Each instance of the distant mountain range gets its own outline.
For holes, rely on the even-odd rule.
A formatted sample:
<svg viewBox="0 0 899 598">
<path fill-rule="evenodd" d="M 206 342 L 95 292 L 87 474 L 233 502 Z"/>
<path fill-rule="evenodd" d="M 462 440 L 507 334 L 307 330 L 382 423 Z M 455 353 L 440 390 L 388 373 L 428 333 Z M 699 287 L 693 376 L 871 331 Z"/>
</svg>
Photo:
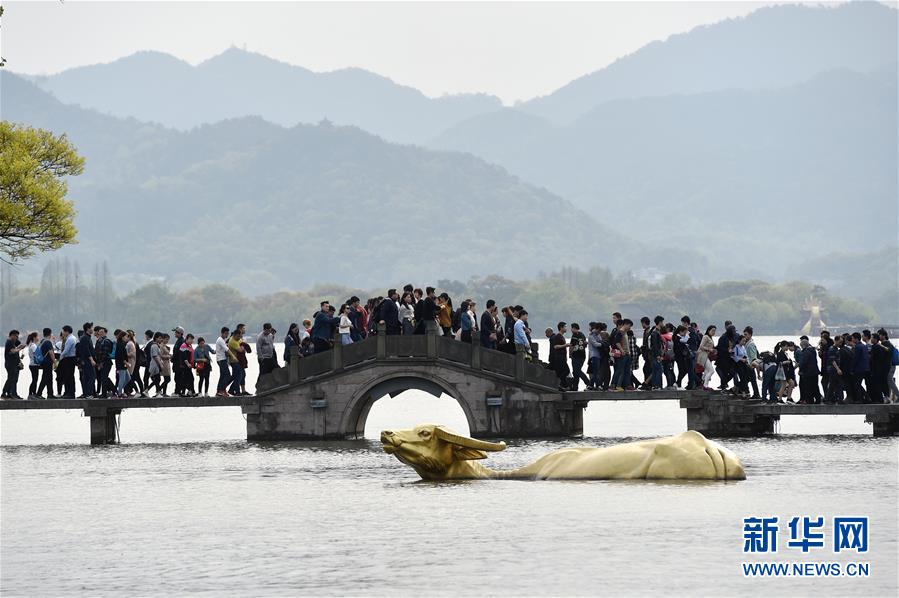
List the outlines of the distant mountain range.
<svg viewBox="0 0 899 598">
<path fill-rule="evenodd" d="M 576 79 L 548 96 L 536 98 L 517 107 L 521 110 L 560 123 L 571 123 L 603 102 L 617 99 L 700 93 L 736 89 L 756 90 L 782 87 L 801 82 L 820 72 L 844 68 L 866 72 L 897 60 L 897 11 L 879 2 L 848 2 L 833 7 L 790 5 L 763 7 L 742 18 L 736 18 L 705 26 L 652 43 L 600 70 Z"/>
<path fill-rule="evenodd" d="M 269 291 L 287 276 L 308 276 L 291 287 L 329 280 L 363 285 L 393 271 L 406 278 L 422 272 L 422 248 L 432 248 L 442 278 L 494 272 L 523 278 L 567 264 L 627 268 L 656 267 L 695 276 L 780 276 L 817 254 L 863 251 L 868 237 L 895 247 L 899 235 L 897 165 L 897 10 L 876 2 L 853 2 L 833 7 L 775 6 L 655 42 L 544 97 L 505 108 L 491 95 L 467 95 L 435 99 L 359 68 L 320 73 L 233 48 L 195 67 L 160 52 L 142 52 L 109 64 L 81 67 L 47 77 L 27 77 L 40 89 L 9 73 L 2 75 L 2 117 L 67 133 L 88 158 L 87 173 L 71 182 L 80 213 L 81 255 L 107 255 L 109 240 L 138 238 L 143 244 L 151 229 L 165 247 L 185 237 L 210 250 L 186 260 L 171 249 L 129 250 L 113 257 L 116 272 L 169 273 L 230 282 L 252 293 L 240 280 L 252 280 Z M 228 233 L 258 234 L 260 241 L 228 251 Z M 135 202 L 155 209 L 133 223 Z"/>
<path fill-rule="evenodd" d="M 79 245 L 62 251 L 88 262 L 106 259 L 113 271 L 165 277 L 177 285 L 220 280 L 253 294 L 329 282 L 367 286 L 388 281 L 460 279 L 493 273 L 522 278 L 586 259 L 618 268 L 634 267 L 645 258 L 667 267 L 686 259 L 702 261 L 694 252 L 650 251 L 600 224 L 562 198 L 531 186 L 474 156 L 393 144 L 353 127 L 300 125 L 287 129 L 253 117 L 229 120 L 182 132 L 129 119 L 121 119 L 62 104 L 19 76 L 2 72 L 0 82 L 4 119 L 66 133 L 87 160 L 86 174 L 70 180 L 70 193 L 78 211 Z"/>
<path fill-rule="evenodd" d="M 578 78 L 551 94 L 504 109 L 496 97 L 483 94 L 467 94 L 430 99 L 417 90 L 397 84 L 383 76 L 355 68 L 319 73 L 234 47 L 196 66 L 161 52 L 141 52 L 110 63 L 73 68 L 51 76 L 30 78 L 62 101 L 117 116 L 134 118 L 182 129 L 250 114 L 281 125 L 313 124 L 325 119 L 341 125 L 354 125 L 392 141 L 422 144 L 457 124 L 473 117 L 497 111 L 531 114 L 556 123 L 570 123 L 608 100 L 740 89 L 753 90 L 775 88 L 800 83 L 823 71 L 845 68 L 865 73 L 897 59 L 897 10 L 876 2 L 850 2 L 832 8 L 789 5 L 762 8 L 746 16 L 700 27 L 648 45 L 602 69 Z"/>
<path fill-rule="evenodd" d="M 512 173 L 554 191 L 606 223 L 619 216 L 636 227 L 638 237 L 650 243 L 687 247 L 720 256 L 732 251 L 734 260 L 764 260 L 781 247 L 786 250 L 768 272 L 777 273 L 807 250 L 824 244 L 830 252 L 857 249 L 863 229 L 877 222 L 884 240 L 897 242 L 897 90 L 895 65 L 869 74 L 840 70 L 823 73 L 804 83 L 776 90 L 739 90 L 609 101 L 567 125 L 554 125 L 539 117 L 508 112 L 478 117 L 451 129 L 433 141 L 431 147 L 470 152 L 508 169 Z"/>
<path fill-rule="evenodd" d="M 33 81 L 65 103 L 76 104 L 115 116 L 130 117 L 183 129 L 236 117 L 259 116 L 274 123 L 289 126 L 301 123 L 313 124 L 326 119 L 340 125 L 354 125 L 392 141 L 405 142 L 422 141 L 471 116 L 500 108 L 500 99 L 484 94 L 464 94 L 431 99 L 416 89 L 399 85 L 384 77 L 355 67 L 321 74 L 234 47 L 196 66 L 160 52 L 140 52 L 110 63 L 74 68 L 49 77 L 31 77 Z"/>
</svg>

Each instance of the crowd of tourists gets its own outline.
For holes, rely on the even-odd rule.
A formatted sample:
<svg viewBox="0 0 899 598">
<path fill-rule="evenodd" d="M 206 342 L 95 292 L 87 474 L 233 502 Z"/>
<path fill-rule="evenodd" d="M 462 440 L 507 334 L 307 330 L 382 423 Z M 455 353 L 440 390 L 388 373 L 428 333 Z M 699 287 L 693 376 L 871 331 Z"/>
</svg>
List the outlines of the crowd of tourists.
<svg viewBox="0 0 899 598">
<path fill-rule="evenodd" d="M 284 337 L 283 363 L 331 350 L 335 343 L 350 344 L 376 334 L 417 335 L 433 332 L 488 349 L 519 355 L 554 371 L 560 392 L 578 391 L 582 381 L 586 390 L 612 392 L 693 389 L 727 393 L 738 398 L 782 403 L 897 402 L 899 397 L 895 376 L 899 353 L 884 329 L 837 335 L 822 331 L 815 347 L 806 335 L 796 343 L 783 339 L 770 351 L 758 351 L 749 325 L 741 332 L 728 320 L 720 337 L 714 324 L 704 330 L 687 315 L 672 323 L 661 316 L 640 318 L 640 330 L 634 330 L 634 322 L 615 311 L 610 322 L 590 322 L 584 331 L 578 323 L 559 322 L 544 332 L 550 346 L 545 362 L 541 362 L 524 306 L 501 306 L 490 298 L 480 313 L 474 299 L 464 299 L 456 309 L 447 293 L 437 294 L 433 286 L 423 290 L 407 285 L 401 292 L 390 288 L 385 297 L 370 298 L 364 305 L 356 295 L 336 307 L 324 300 L 310 319 L 290 325 Z M 255 353 L 261 377 L 281 366 L 275 347 L 277 330 L 267 322 L 251 344 L 246 339 L 246 324 L 222 328 L 215 340 L 196 337 L 178 325 L 168 332 L 145 330 L 142 341 L 132 329 L 116 329 L 110 334 L 106 327 L 87 322 L 75 333 L 70 325 L 63 326 L 57 337 L 49 327 L 22 337 L 13 329 L 6 340 L 4 399 L 18 399 L 17 385 L 25 351 L 31 376 L 28 398 L 76 398 L 76 377 L 80 382 L 81 398 L 172 396 L 192 397 L 209 395 L 211 369 L 219 371 L 214 396 L 247 396 L 246 374 L 249 356 Z M 710 387 L 715 372 L 720 384 Z"/>
</svg>

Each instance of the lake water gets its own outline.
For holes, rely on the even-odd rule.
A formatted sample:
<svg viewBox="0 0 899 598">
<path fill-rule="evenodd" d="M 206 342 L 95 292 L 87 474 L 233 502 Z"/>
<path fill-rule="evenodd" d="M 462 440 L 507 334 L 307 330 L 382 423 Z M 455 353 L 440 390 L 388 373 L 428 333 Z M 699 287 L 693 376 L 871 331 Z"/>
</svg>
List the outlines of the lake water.
<svg viewBox="0 0 899 598">
<path fill-rule="evenodd" d="M 366 441 L 308 443 L 246 443 L 244 420 L 238 408 L 135 410 L 122 414 L 121 445 L 89 447 L 88 424 L 79 412 L 3 412 L 0 418 L 0 586 L 4 595 L 320 595 L 431 594 L 674 595 L 795 594 L 895 596 L 897 592 L 897 491 L 899 487 L 899 438 L 874 439 L 862 416 L 783 417 L 778 438 L 724 440 L 742 459 L 749 479 L 739 482 L 548 482 L 486 481 L 422 484 L 412 470 L 383 452 L 376 440 L 379 429 L 408 427 L 431 420 L 467 432 L 465 418 L 455 401 L 411 391 L 376 402 L 366 425 Z M 505 452 L 492 454 L 486 463 L 496 468 L 518 467 L 557 447 L 604 446 L 638 438 L 680 433 L 686 420 L 676 401 L 591 404 L 585 415 L 583 440 L 513 441 Z M 787 547 L 787 520 L 796 515 L 826 516 L 869 515 L 869 554 L 832 554 L 832 542 L 808 555 Z M 869 562 L 870 577 L 745 579 L 740 562 Z M 742 518 L 755 515 L 780 517 L 779 553 L 766 557 L 743 555 Z"/>
</svg>

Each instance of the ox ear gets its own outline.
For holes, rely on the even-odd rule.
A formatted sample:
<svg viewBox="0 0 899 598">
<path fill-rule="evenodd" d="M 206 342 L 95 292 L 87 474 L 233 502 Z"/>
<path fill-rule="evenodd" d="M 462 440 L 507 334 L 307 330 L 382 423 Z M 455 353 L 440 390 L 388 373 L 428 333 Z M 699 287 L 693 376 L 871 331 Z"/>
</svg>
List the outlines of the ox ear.
<svg viewBox="0 0 899 598">
<path fill-rule="evenodd" d="M 500 451 L 506 449 L 506 444 L 503 442 L 495 443 L 474 439 L 459 435 L 437 425 L 434 431 L 436 436 L 441 439 L 454 445 L 458 448 L 472 449 L 476 451 Z M 480 459 L 485 457 L 476 457 Z"/>
<path fill-rule="evenodd" d="M 487 457 L 487 454 L 483 451 L 455 445 L 453 447 L 453 454 L 456 459 L 463 460 L 472 460 L 483 459 Z"/>
</svg>

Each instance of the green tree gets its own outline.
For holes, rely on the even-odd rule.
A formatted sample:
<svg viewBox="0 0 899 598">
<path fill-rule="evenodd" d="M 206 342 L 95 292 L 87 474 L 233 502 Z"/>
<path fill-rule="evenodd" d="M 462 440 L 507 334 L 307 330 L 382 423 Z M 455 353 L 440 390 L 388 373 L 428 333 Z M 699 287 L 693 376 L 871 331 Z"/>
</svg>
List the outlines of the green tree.
<svg viewBox="0 0 899 598">
<path fill-rule="evenodd" d="M 77 232 L 73 222 L 75 212 L 72 202 L 66 199 L 67 185 L 62 177 L 81 174 L 85 162 L 65 136 L 57 136 L 47 131 L 0 121 L 0 260 L 11 263 L 27 258 L 39 251 L 55 250 L 74 241 Z"/>
</svg>

